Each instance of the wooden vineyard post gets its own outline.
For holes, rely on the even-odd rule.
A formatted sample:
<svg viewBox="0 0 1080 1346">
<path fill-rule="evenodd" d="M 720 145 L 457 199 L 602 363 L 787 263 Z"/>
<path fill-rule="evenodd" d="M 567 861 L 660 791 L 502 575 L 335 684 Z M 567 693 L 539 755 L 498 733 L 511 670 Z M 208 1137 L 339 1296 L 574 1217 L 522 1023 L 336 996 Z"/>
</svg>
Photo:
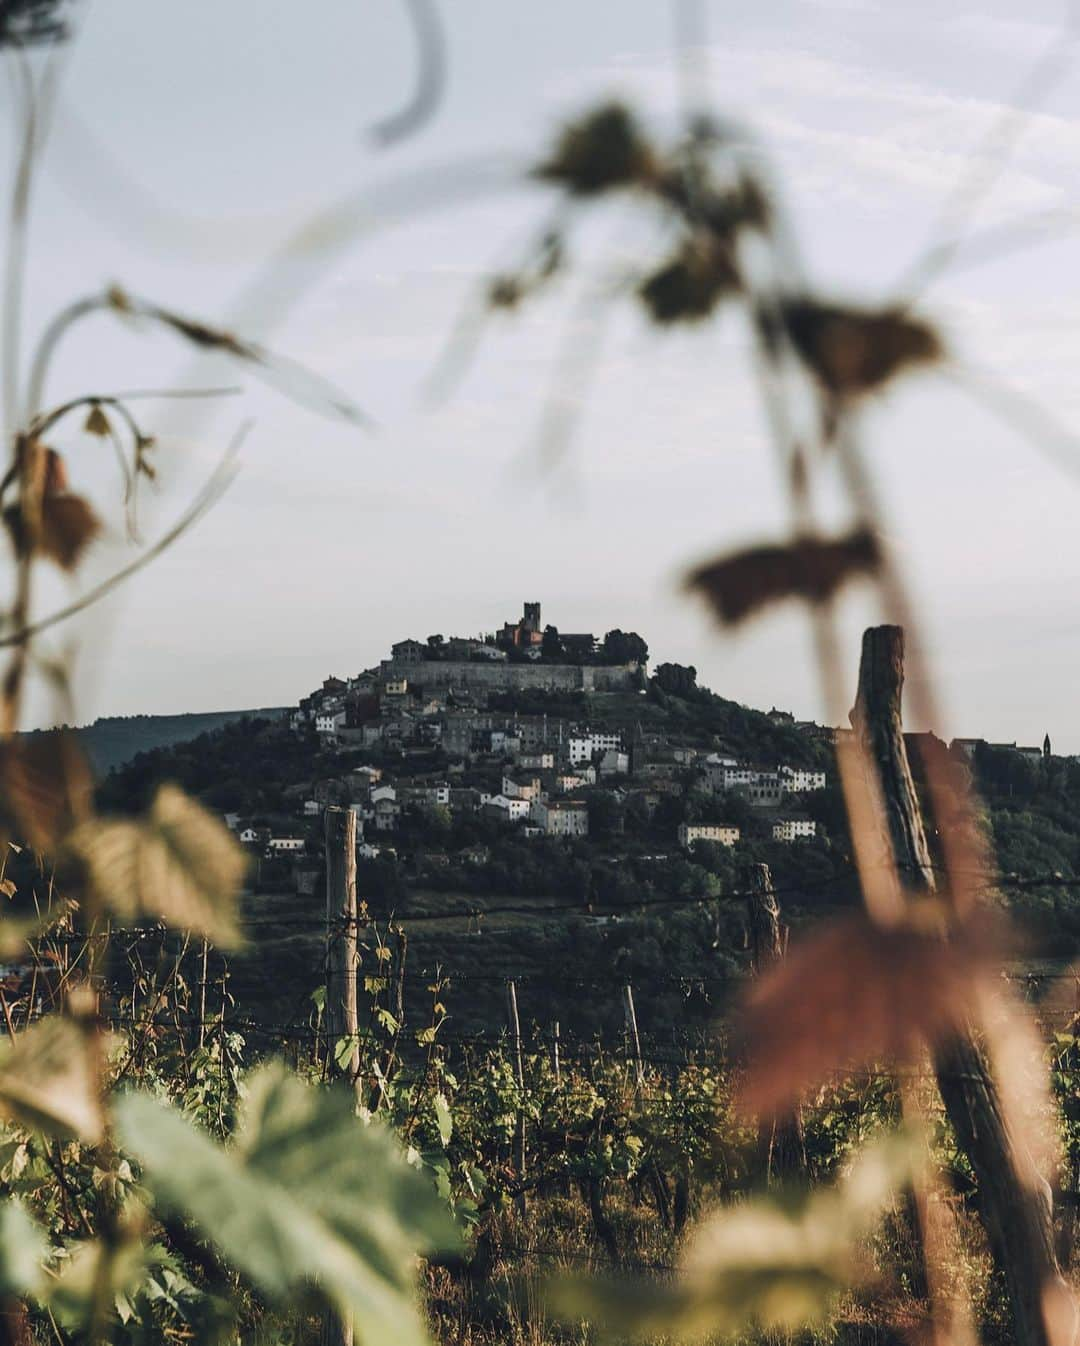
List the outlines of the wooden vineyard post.
<svg viewBox="0 0 1080 1346">
<path fill-rule="evenodd" d="M 623 1004 L 625 1024 L 635 1069 L 635 1076 L 636 1088 L 640 1091 L 644 1084 L 643 1066 L 640 1042 L 632 989 L 630 983 L 625 983 L 623 990 Z"/>
<path fill-rule="evenodd" d="M 780 910 L 776 897 L 769 866 L 764 863 L 756 863 L 751 868 L 747 901 L 751 975 L 757 978 L 784 957 L 786 946 L 786 930 L 782 927 Z M 767 1186 L 776 1178 L 783 1183 L 806 1170 L 806 1156 L 801 1107 L 797 1105 L 791 1117 L 764 1121 L 759 1125 L 758 1150 Z"/>
<path fill-rule="evenodd" d="M 645 1083 L 644 1066 L 632 987 L 628 981 L 623 988 L 623 1011 L 628 1043 L 634 1065 L 635 1095 L 640 1104 Z M 660 1220 L 666 1229 L 671 1229 L 671 1203 L 667 1181 L 654 1155 L 648 1161 L 643 1170 L 653 1192 Z"/>
<path fill-rule="evenodd" d="M 552 1066 L 556 1086 L 561 1085 L 560 1039 L 560 1024 L 557 1019 L 553 1024 L 552 1035 Z"/>
<path fill-rule="evenodd" d="M 398 1025 L 397 1036 L 400 1037 L 404 1029 L 406 1009 L 405 994 L 405 972 L 408 947 L 408 939 L 406 931 L 400 925 L 395 928 L 397 948 L 397 964 L 394 985 L 395 992 L 394 1007 L 394 1014 Z"/>
<path fill-rule="evenodd" d="M 348 809 L 328 807 L 325 814 L 325 838 L 327 901 L 326 991 L 325 1014 L 329 1074 L 345 1074 L 359 1094 L 359 1055 L 356 969 L 357 963 L 356 824 L 355 814 Z M 351 1038 L 351 1050 L 339 1057 L 338 1044 Z"/>
<path fill-rule="evenodd" d="M 360 1098 L 357 987 L 356 816 L 351 810 L 331 806 L 326 809 L 324 820 L 326 875 L 326 991 L 324 1012 L 327 1040 L 326 1062 L 329 1075 L 346 1074 Z M 322 1327 L 322 1346 L 353 1346 L 353 1324 L 329 1307 L 324 1311 Z M 338 1058 L 338 1043 L 351 1038 L 352 1048 L 347 1057 Z"/>
<path fill-rule="evenodd" d="M 205 1044 L 206 1014 L 206 996 L 208 965 L 208 940 L 204 937 L 202 941 L 201 958 L 201 972 L 199 986 L 199 1022 L 198 1045 L 199 1049 L 203 1048 Z"/>
<path fill-rule="evenodd" d="M 1006 1283 L 1013 1328 L 1011 1339 L 1015 1346 L 1050 1346 L 1053 1341 L 1044 1310 L 1064 1290 L 1054 1248 L 1051 1204 L 1018 1172 L 1014 1140 L 1008 1129 L 998 1088 L 973 1028 L 967 1025 L 934 1051 L 934 1070 L 947 1114 L 977 1180 L 980 1212 L 994 1260 Z M 894 625 L 869 628 L 864 634 L 856 705 L 850 717 L 870 762 L 876 766 L 887 821 L 888 839 L 906 891 L 935 892 L 936 882 L 927 836 L 908 760 L 901 719 L 904 654 L 903 629 Z"/>
<path fill-rule="evenodd" d="M 527 1201 L 524 1189 L 526 1170 L 526 1130 L 524 1100 L 524 1076 L 521 1035 L 516 994 L 516 986 L 514 980 L 508 980 L 506 986 L 507 1020 L 513 1055 L 515 1074 L 522 1101 L 519 1110 L 517 1144 L 517 1173 L 519 1189 L 516 1204 L 520 1218 L 524 1220 L 527 1215 Z"/>
</svg>

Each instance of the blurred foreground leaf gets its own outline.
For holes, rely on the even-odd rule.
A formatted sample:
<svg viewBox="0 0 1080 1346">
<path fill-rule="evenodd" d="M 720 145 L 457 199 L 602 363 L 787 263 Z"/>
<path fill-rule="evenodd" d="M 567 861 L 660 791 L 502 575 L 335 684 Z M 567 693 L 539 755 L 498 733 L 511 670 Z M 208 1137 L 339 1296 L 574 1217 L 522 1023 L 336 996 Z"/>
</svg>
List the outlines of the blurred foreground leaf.
<svg viewBox="0 0 1080 1346">
<path fill-rule="evenodd" d="M 146 817 L 140 820 L 107 820 L 84 823 L 71 835 L 68 850 L 94 897 L 124 918 L 157 917 L 171 925 L 207 936 L 220 947 L 230 947 L 242 942 L 236 918 L 236 901 L 247 865 L 245 853 L 222 824 L 175 786 L 161 786 Z"/>
<path fill-rule="evenodd" d="M 863 1149 L 841 1181 L 831 1188 L 800 1192 L 726 1208 L 703 1221 L 688 1242 L 675 1279 L 667 1282 L 584 1279 L 553 1284 L 551 1294 L 557 1312 L 565 1319 L 588 1319 L 612 1334 L 639 1337 L 665 1336 L 683 1340 L 735 1335 L 752 1323 L 767 1329 L 789 1330 L 822 1317 L 831 1298 L 861 1277 L 861 1243 L 872 1230 L 889 1200 L 916 1172 L 926 1145 L 918 1133 L 899 1131 Z"/>
<path fill-rule="evenodd" d="M 861 913 L 835 922 L 800 945 L 753 986 L 746 998 L 741 1025 L 749 1066 L 740 1093 L 740 1107 L 745 1113 L 784 1114 L 805 1092 L 826 1082 L 837 1069 L 918 1059 L 926 1045 L 944 1040 L 961 1025 L 970 1011 L 977 982 L 990 974 L 1001 958 L 1001 930 L 982 915 L 977 930 L 969 924 L 946 939 L 939 919 L 941 907 L 927 902 L 914 910 L 909 924 L 885 929 Z"/>
<path fill-rule="evenodd" d="M 881 565 L 880 548 L 874 535 L 865 528 L 834 539 L 806 536 L 784 545 L 761 545 L 721 557 L 697 568 L 686 579 L 687 588 L 703 595 L 722 624 L 735 625 L 773 603 L 790 598 L 800 598 L 812 603 L 827 603 L 850 579 L 875 574 Z"/>
<path fill-rule="evenodd" d="M 44 1235 L 17 1199 L 0 1204 L 0 1296 L 23 1295 L 34 1292 L 42 1279 L 41 1266 L 48 1251 Z"/>
<path fill-rule="evenodd" d="M 75 1137 L 96 1144 L 103 1136 L 103 1114 L 98 1086 L 92 1026 L 53 1014 L 18 1035 L 15 1044 L 0 1057 L 0 1113 L 28 1127 L 62 1138 Z"/>
<path fill-rule="evenodd" d="M 278 1301 L 305 1284 L 317 1283 L 343 1316 L 353 1316 L 360 1341 L 419 1346 L 427 1340 L 416 1294 L 416 1255 L 453 1245 L 456 1236 L 448 1213 L 425 1178 L 408 1166 L 394 1138 L 377 1124 L 365 1125 L 354 1116 L 354 1099 L 346 1090 L 308 1088 L 278 1063 L 261 1068 L 249 1078 L 235 1147 L 224 1150 L 172 1109 L 145 1095 L 132 1093 L 119 1098 L 114 1113 L 120 1141 L 141 1163 L 144 1181 L 163 1210 L 190 1219 L 227 1262 L 247 1276 L 265 1294 Z"/>
<path fill-rule="evenodd" d="M 0 827 L 11 840 L 25 843 L 39 851 L 52 851 L 72 827 L 90 812 L 93 782 L 86 759 L 74 735 L 64 730 L 54 730 L 21 738 L 12 738 L 0 745 Z"/>
</svg>

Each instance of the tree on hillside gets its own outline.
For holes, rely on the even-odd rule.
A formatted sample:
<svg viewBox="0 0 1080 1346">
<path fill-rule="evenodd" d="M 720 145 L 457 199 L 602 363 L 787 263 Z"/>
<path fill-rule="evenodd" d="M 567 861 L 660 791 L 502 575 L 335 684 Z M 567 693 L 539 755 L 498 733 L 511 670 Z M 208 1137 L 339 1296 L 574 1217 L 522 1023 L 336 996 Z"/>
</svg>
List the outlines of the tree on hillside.
<svg viewBox="0 0 1080 1346">
<path fill-rule="evenodd" d="M 605 662 L 616 663 L 627 663 L 633 661 L 643 664 L 648 661 L 648 646 L 644 639 L 635 632 L 624 632 L 617 628 L 605 633 L 600 651 Z"/>
<path fill-rule="evenodd" d="M 544 658 L 556 660 L 563 656 L 564 650 L 557 628 L 550 624 L 545 627 L 542 637 L 541 653 Z"/>
<path fill-rule="evenodd" d="M 661 663 L 655 670 L 654 681 L 665 694 L 685 697 L 697 690 L 696 680 L 697 672 L 695 666 L 685 666 L 675 663 Z"/>
</svg>

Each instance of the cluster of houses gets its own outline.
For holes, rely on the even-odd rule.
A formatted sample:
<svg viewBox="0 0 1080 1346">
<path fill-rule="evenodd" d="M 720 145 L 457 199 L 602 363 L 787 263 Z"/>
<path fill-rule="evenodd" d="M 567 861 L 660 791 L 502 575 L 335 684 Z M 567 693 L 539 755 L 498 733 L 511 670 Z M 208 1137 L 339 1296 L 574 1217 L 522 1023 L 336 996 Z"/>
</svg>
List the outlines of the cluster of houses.
<svg viewBox="0 0 1080 1346">
<path fill-rule="evenodd" d="M 389 659 L 349 679 L 329 677 L 291 712 L 290 725 L 297 734 L 317 736 L 325 758 L 354 762 L 366 753 L 383 765 L 347 766 L 338 774 L 286 790 L 295 812 L 275 826 L 259 826 L 228 818 L 240 839 L 261 857 L 279 857 L 302 852 L 327 804 L 352 808 L 363 832 L 362 854 L 375 855 L 393 843 L 407 811 L 445 810 L 452 816 L 467 812 L 514 828 L 527 837 L 583 838 L 589 836 L 589 793 L 601 789 L 650 819 L 664 797 L 696 792 L 740 797 L 761 812 L 762 828 L 778 842 L 814 837 L 816 824 L 798 810 L 798 796 L 826 787 L 825 773 L 790 765 L 757 765 L 680 741 L 627 713 L 616 725 L 575 720 L 558 714 L 506 712 L 505 690 L 638 693 L 648 648 L 636 633 L 610 632 L 600 641 L 585 633 L 566 634 L 541 624 L 540 604 L 526 602 L 522 618 L 490 636 L 398 641 Z M 678 840 L 686 847 L 701 839 L 732 846 L 739 838 L 738 826 L 702 824 L 681 827 Z M 434 749 L 445 764 L 437 777 L 428 773 Z"/>
<path fill-rule="evenodd" d="M 297 734 L 316 735 L 331 770 L 336 756 L 342 764 L 337 774 L 286 788 L 291 812 L 256 824 L 228 814 L 227 821 L 244 844 L 264 859 L 299 857 L 317 841 L 319 820 L 328 804 L 351 808 L 358 819 L 361 856 L 373 857 L 393 848 L 407 815 L 442 810 L 451 818 L 467 813 L 510 828 L 523 837 L 587 838 L 590 830 L 590 803 L 601 791 L 634 815 L 651 819 L 666 796 L 692 797 L 697 802 L 677 831 L 678 843 L 687 850 L 700 841 L 731 847 L 740 841 L 749 806 L 756 818 L 752 834 L 789 844 L 815 838 L 818 824 L 804 811 L 804 797 L 827 787 L 826 772 L 784 762 L 756 763 L 650 724 L 633 712 L 634 698 L 624 696 L 617 724 L 580 721 L 564 715 L 507 711 L 506 690 L 586 693 L 573 704 L 589 705 L 595 692 L 640 693 L 648 648 L 636 634 L 613 631 L 602 639 L 542 626 L 540 604 L 525 603 L 522 618 L 491 635 L 401 641 L 392 646 L 390 658 L 350 679 L 329 677 L 291 712 L 290 725 Z M 808 739 L 834 740 L 851 730 L 830 730 L 773 708 L 767 717 L 774 726 L 794 729 Z M 996 743 L 1034 762 L 1050 754 L 1049 739 L 1039 748 Z M 950 745 L 955 755 L 973 758 L 984 740 L 957 739 Z M 380 764 L 355 764 L 368 754 Z"/>
<path fill-rule="evenodd" d="M 762 829 L 776 841 L 792 842 L 816 836 L 816 823 L 798 809 L 798 797 L 826 787 L 826 773 L 786 764 L 761 765 L 673 741 L 669 735 L 636 724 L 623 728 L 579 722 L 557 716 L 507 713 L 479 704 L 468 705 L 452 690 L 418 700 L 384 686 L 372 691 L 368 674 L 348 682 L 332 677 L 301 703 L 292 720 L 295 730 L 318 735 L 327 758 L 356 762 L 355 746 L 395 747 L 398 751 L 373 753 L 384 765 L 344 765 L 339 774 L 287 788 L 299 823 L 287 828 L 255 827 L 231 816 L 226 820 L 254 852 L 269 859 L 301 852 L 328 804 L 351 808 L 358 819 L 362 856 L 374 857 L 394 844 L 405 814 L 443 810 L 450 816 L 470 814 L 513 828 L 523 837 L 586 838 L 590 824 L 588 793 L 599 787 L 620 805 L 635 805 L 637 814 L 652 817 L 665 795 L 713 795 L 723 813 L 722 796 L 738 797 L 760 812 Z M 685 848 L 703 840 L 731 846 L 740 839 L 740 827 L 723 822 L 681 825 L 677 838 Z M 443 750 L 445 764 L 439 775 L 429 771 L 434 746 Z M 351 709 L 364 712 L 361 724 L 348 724 Z"/>
<path fill-rule="evenodd" d="M 726 755 L 715 753 L 702 757 L 700 765 L 707 785 L 714 795 L 735 794 L 762 811 L 768 822 L 772 841 L 791 842 L 814 838 L 817 834 L 816 821 L 790 805 L 794 797 L 825 789 L 827 782 L 826 772 L 784 764 L 773 766 L 751 764 Z M 701 841 L 733 847 L 740 839 L 740 828 L 728 823 L 682 823 L 678 830 L 678 842 L 686 849 Z"/>
</svg>

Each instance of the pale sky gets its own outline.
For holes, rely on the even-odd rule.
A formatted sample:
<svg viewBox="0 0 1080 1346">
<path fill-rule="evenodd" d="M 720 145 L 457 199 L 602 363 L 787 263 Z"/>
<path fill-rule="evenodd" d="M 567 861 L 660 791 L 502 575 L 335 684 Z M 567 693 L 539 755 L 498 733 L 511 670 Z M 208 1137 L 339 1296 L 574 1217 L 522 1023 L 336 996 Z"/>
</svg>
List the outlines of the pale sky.
<svg viewBox="0 0 1080 1346">
<path fill-rule="evenodd" d="M 76 628 L 78 716 L 219 709 L 293 702 L 329 673 L 348 675 L 382 658 L 394 638 L 491 630 L 532 598 L 564 630 L 635 628 L 648 638 L 654 659 L 693 663 L 715 691 L 751 705 L 822 713 L 804 615 L 785 609 L 734 636 L 718 632 L 678 585 L 687 565 L 739 544 L 778 536 L 786 514 L 739 320 L 658 337 L 629 305 L 612 321 L 569 462 L 553 476 L 537 470 L 537 432 L 557 357 L 593 263 L 628 260 L 636 234 L 624 211 L 599 215 L 581 233 L 581 267 L 541 302 L 492 325 L 454 400 L 435 414 L 421 407 L 422 384 L 467 302 L 492 266 L 513 257 L 553 205 L 549 191 L 517 182 L 563 120 L 604 96 L 621 95 L 670 133 L 677 109 L 670 5 L 658 0 L 441 0 L 449 37 L 448 90 L 434 122 L 397 149 L 374 149 L 363 129 L 401 104 L 410 88 L 413 54 L 402 5 L 328 0 L 314 7 L 264 0 L 157 6 L 130 0 L 96 0 L 71 55 L 35 205 L 28 297 L 28 340 L 67 300 L 112 281 L 183 313 L 230 324 L 335 381 L 379 421 L 376 436 L 324 420 L 253 384 L 222 360 L 194 361 L 171 340 L 93 319 L 64 345 L 48 389 L 50 401 L 91 390 L 245 382 L 246 395 L 194 411 L 147 404 L 145 422 L 161 430 L 162 489 L 144 517 L 148 540 L 175 519 L 241 420 L 256 418 L 232 489 L 185 540 Z M 772 153 L 812 276 L 827 295 L 885 298 L 926 242 L 945 198 L 1064 21 L 1059 3 L 947 4 L 762 0 L 710 6 L 708 64 L 715 106 L 755 128 Z M 938 732 L 1037 742 L 1048 729 L 1058 750 L 1080 752 L 1080 716 L 1073 690 L 1080 658 L 1080 474 L 1071 477 L 941 374 L 899 383 L 864 419 L 871 460 L 891 509 L 890 532 L 910 571 L 948 713 Z M 952 270 L 927 293 L 924 310 L 943 324 L 956 366 L 991 373 L 1039 401 L 1080 438 L 1080 229 L 1043 245 Z M 979 230 L 1047 209 L 1080 210 L 1080 52 L 1036 110 L 975 223 Z M 117 495 L 102 446 L 75 433 L 64 440 L 76 486 Z M 860 625 L 874 614 L 855 596 L 845 607 L 846 654 L 854 677 Z M 99 575 L 128 558 L 118 532 L 93 561 Z M 317 217 L 286 264 L 271 264 L 277 249 Z M 323 212 L 348 201 L 331 228 Z"/>
</svg>

